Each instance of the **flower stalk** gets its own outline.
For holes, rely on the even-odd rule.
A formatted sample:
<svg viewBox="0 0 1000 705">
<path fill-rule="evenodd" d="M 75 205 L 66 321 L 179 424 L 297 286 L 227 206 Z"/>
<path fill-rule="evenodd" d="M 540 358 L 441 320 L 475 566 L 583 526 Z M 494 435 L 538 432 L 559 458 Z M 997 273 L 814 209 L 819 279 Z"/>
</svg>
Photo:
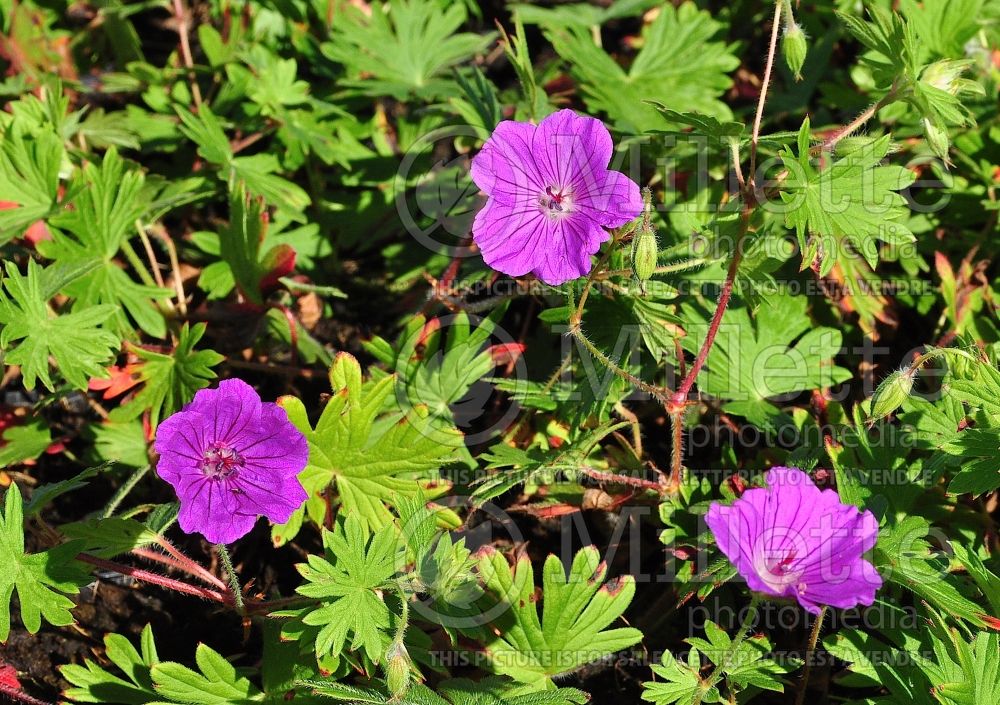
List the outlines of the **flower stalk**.
<svg viewBox="0 0 1000 705">
<path fill-rule="evenodd" d="M 76 558 L 81 561 L 112 572 L 182 593 L 224 604 L 230 603 L 230 599 L 223 593 L 213 589 L 194 585 L 146 570 L 104 559 L 85 553 L 80 553 Z"/>
<path fill-rule="evenodd" d="M 805 655 L 805 660 L 802 677 L 796 698 L 795 705 L 803 705 L 807 689 L 811 671 L 813 656 L 828 608 L 824 606 L 821 610 L 820 614 L 816 617 L 811 631 Z"/>
<path fill-rule="evenodd" d="M 237 612 L 243 617 L 246 613 L 246 608 L 243 600 L 242 589 L 238 575 L 234 569 L 228 549 L 224 544 L 217 544 L 216 548 L 221 561 L 230 582 L 230 589 Z"/>
<path fill-rule="evenodd" d="M 756 167 L 758 143 L 761 123 L 779 39 L 783 2 L 775 2 L 775 8 L 769 45 L 762 84 L 754 119 L 751 138 L 750 155 L 750 169 L 749 174 L 752 187 L 756 182 Z"/>
</svg>

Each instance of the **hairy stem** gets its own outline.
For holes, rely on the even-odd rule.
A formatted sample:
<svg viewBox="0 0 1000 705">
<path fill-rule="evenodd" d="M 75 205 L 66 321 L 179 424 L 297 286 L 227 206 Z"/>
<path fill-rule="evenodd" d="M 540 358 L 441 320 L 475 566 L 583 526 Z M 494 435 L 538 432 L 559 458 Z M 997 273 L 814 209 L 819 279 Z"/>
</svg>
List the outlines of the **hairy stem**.
<svg viewBox="0 0 1000 705">
<path fill-rule="evenodd" d="M 614 406 L 615 411 L 631 424 L 633 450 L 637 458 L 641 458 L 643 454 L 643 446 L 641 432 L 641 426 L 637 415 L 626 407 L 623 402 L 619 401 Z"/>
<path fill-rule="evenodd" d="M 225 583 L 196 561 L 185 554 L 175 547 L 164 536 L 159 536 L 155 542 L 178 562 L 186 566 L 186 570 L 208 583 L 224 590 L 227 589 Z"/>
<path fill-rule="evenodd" d="M 705 340 L 692 365 L 677 391 L 673 394 L 671 401 L 679 406 L 684 404 L 697 376 L 700 372 L 705 362 L 719 330 L 723 317 L 731 297 L 736 275 L 742 258 L 743 240 L 747 231 L 745 226 L 736 242 L 736 249 L 727 271 L 718 302 L 707 332 Z M 745 213 L 744 219 L 749 220 L 749 212 Z"/>
<path fill-rule="evenodd" d="M 762 84 L 754 119 L 751 138 L 750 155 L 750 172 L 751 186 L 756 183 L 756 169 L 757 153 L 760 129 L 766 97 L 768 92 L 779 36 L 782 6 L 782 2 L 776 2 L 768 51 Z"/>
<path fill-rule="evenodd" d="M 577 340 L 604 366 L 614 374 L 624 379 L 639 389 L 664 402 L 667 400 L 666 392 L 662 389 L 649 384 L 619 366 L 587 339 L 578 325 L 570 325 L 569 333 Z"/>
<path fill-rule="evenodd" d="M 741 229 L 735 245 L 735 250 L 727 272 L 716 308 L 708 328 L 705 339 L 694 361 L 677 390 L 670 398 L 665 406 L 668 414 L 671 418 L 674 434 L 674 444 L 671 467 L 671 487 L 678 487 L 682 476 L 681 456 L 679 440 L 682 414 L 690 391 L 707 358 L 718 332 L 733 291 L 736 276 L 742 258 L 744 240 L 748 231 L 751 211 L 748 203 L 741 214 Z"/>
<path fill-rule="evenodd" d="M 242 617 L 246 612 L 242 594 L 242 587 L 238 576 L 233 566 L 230 555 L 227 548 L 224 544 L 217 544 L 216 547 L 221 561 L 230 582 L 230 588 L 235 606 L 238 612 Z"/>
<path fill-rule="evenodd" d="M 405 635 L 409 622 L 409 602 L 407 594 L 401 585 L 397 582 L 394 586 L 401 604 L 401 610 L 400 619 L 396 629 L 394 641 L 402 646 L 404 641 Z"/>
<path fill-rule="evenodd" d="M 898 83 L 894 83 L 886 95 L 863 111 L 851 122 L 838 130 L 814 150 L 818 153 L 829 151 L 842 139 L 852 134 L 874 116 L 880 110 L 887 105 L 895 101 L 899 88 Z"/>
<path fill-rule="evenodd" d="M 803 705 L 809 681 L 812 663 L 812 657 L 816 647 L 827 610 L 826 606 L 824 606 L 815 620 L 810 635 L 806 651 L 802 677 L 796 698 L 795 705 Z"/>
<path fill-rule="evenodd" d="M 52 705 L 51 703 L 33 697 L 24 692 L 4 683 L 0 683 L 0 693 L 14 702 L 23 703 L 27 705 Z"/>
<path fill-rule="evenodd" d="M 102 511 L 102 518 L 107 518 L 111 517 L 121 503 L 129 493 L 142 478 L 150 469 L 150 465 L 147 464 L 134 472 L 121 486 Z"/>
<path fill-rule="evenodd" d="M 677 272 L 696 268 L 705 265 L 709 261 L 705 258 L 699 257 L 656 267 L 653 271 L 654 274 L 660 274 Z M 628 277 L 633 275 L 632 267 L 614 270 L 606 270 L 595 275 L 594 280 L 599 281 L 616 276 Z"/>
<path fill-rule="evenodd" d="M 214 601 L 222 604 L 226 604 L 231 602 L 228 596 L 216 590 L 190 584 L 142 569 L 104 559 L 86 553 L 82 553 L 77 556 L 78 560 L 95 566 L 99 568 L 182 593 Z"/>
<path fill-rule="evenodd" d="M 668 484 L 669 492 L 675 492 L 679 489 L 681 482 L 681 473 L 683 465 L 683 408 L 670 412 L 669 416 L 671 424 L 672 441 L 671 450 L 671 471 Z"/>
<path fill-rule="evenodd" d="M 614 484 L 619 484 L 625 486 L 662 493 L 664 488 L 661 483 L 640 478 L 609 472 L 602 471 L 584 466 L 578 469 L 584 475 L 599 482 Z"/>
<path fill-rule="evenodd" d="M 745 192 L 746 188 L 745 178 L 743 174 L 740 159 L 739 140 L 735 140 L 730 143 L 731 154 L 734 168 L 740 192 Z"/>
<path fill-rule="evenodd" d="M 967 359 L 974 363 L 978 361 L 975 357 L 966 351 L 959 348 L 937 348 L 922 354 L 915 358 L 906 371 L 907 374 L 915 374 L 920 367 L 927 362 L 938 357 L 946 357 L 950 355 L 956 355 Z"/>
<path fill-rule="evenodd" d="M 134 548 L 129 552 L 134 556 L 172 568 L 189 574 L 193 577 L 202 577 L 190 571 L 189 566 L 173 557 L 156 551 L 144 548 Z M 225 584 L 220 582 L 216 587 L 227 589 Z"/>
<path fill-rule="evenodd" d="M 603 269 L 611 255 L 618 238 L 614 238 L 599 261 L 597 265 L 592 268 L 585 283 L 578 303 L 569 320 L 570 326 L 578 326 L 582 318 L 583 313 L 590 291 L 593 286 L 598 271 Z"/>
<path fill-rule="evenodd" d="M 775 3 L 772 27 L 763 80 L 754 119 L 751 140 L 749 181 L 745 181 L 743 190 L 744 206 L 741 215 L 741 228 L 716 307 L 707 332 L 705 340 L 694 361 L 678 388 L 664 406 L 671 420 L 674 441 L 671 456 L 670 487 L 677 488 L 682 480 L 681 425 L 683 410 L 689 393 L 709 354 L 728 306 L 743 253 L 743 242 L 748 231 L 752 210 L 756 204 L 756 165 L 760 128 L 770 83 L 781 23 L 782 1 Z M 732 156 L 739 171 L 738 148 Z"/>
</svg>

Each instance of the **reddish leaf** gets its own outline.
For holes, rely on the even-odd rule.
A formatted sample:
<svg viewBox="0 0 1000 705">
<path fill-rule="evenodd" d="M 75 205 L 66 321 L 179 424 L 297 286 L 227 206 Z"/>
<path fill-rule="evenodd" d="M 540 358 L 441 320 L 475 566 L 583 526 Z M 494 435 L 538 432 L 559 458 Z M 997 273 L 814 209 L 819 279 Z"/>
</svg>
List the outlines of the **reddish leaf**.
<svg viewBox="0 0 1000 705">
<path fill-rule="evenodd" d="M 129 363 L 122 367 L 113 365 L 108 368 L 111 378 L 92 378 L 88 384 L 88 389 L 92 391 L 104 390 L 103 399 L 108 400 L 125 393 L 140 383 L 140 365 L 133 363 Z"/>
<path fill-rule="evenodd" d="M 51 240 L 52 236 L 46 224 L 42 221 L 37 221 L 29 226 L 24 234 L 24 238 L 33 245 L 37 245 L 41 241 Z"/>
<path fill-rule="evenodd" d="M 19 691 L 23 688 L 17 677 L 17 672 L 14 667 L 0 660 L 0 686 L 2 686 Z"/>
<path fill-rule="evenodd" d="M 436 333 L 441 330 L 441 321 L 437 318 L 431 318 L 423 326 L 418 336 L 417 345 L 423 345 Z"/>
<path fill-rule="evenodd" d="M 266 272 L 261 278 L 259 286 L 262 294 L 267 294 L 277 288 L 279 279 L 289 274 L 294 270 L 296 259 L 296 252 L 292 246 L 287 244 L 282 244 L 270 249 L 261 263 L 262 270 Z"/>
<path fill-rule="evenodd" d="M 494 362 L 498 365 L 508 364 L 516 361 L 526 349 L 526 345 L 519 343 L 496 344 L 489 348 L 489 352 Z"/>
<path fill-rule="evenodd" d="M 28 227 L 23 237 L 29 242 L 34 245 L 41 241 L 53 239 L 46 225 L 43 221 L 37 221 Z M 0 211 L 7 210 L 13 210 L 19 208 L 20 204 L 12 201 L 0 200 Z"/>
<path fill-rule="evenodd" d="M 985 622 L 988 627 L 996 631 L 1000 631 L 1000 618 L 999 618 L 984 614 L 977 615 Z"/>
</svg>

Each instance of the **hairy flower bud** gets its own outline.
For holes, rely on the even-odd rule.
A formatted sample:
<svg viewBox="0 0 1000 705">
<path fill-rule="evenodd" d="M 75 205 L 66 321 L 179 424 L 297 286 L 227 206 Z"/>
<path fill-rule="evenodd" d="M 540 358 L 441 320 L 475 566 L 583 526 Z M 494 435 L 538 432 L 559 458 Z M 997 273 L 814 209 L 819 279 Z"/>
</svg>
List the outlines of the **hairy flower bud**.
<svg viewBox="0 0 1000 705">
<path fill-rule="evenodd" d="M 641 227 L 633 242 L 631 254 L 633 273 L 639 282 L 644 282 L 650 279 L 655 270 L 658 257 L 658 247 L 656 235 L 651 229 Z"/>
<path fill-rule="evenodd" d="M 910 395 L 914 381 L 914 373 L 909 370 L 897 370 L 888 376 L 877 388 L 871 400 L 871 414 L 868 420 L 873 422 L 886 417 L 897 410 Z"/>
<path fill-rule="evenodd" d="M 949 156 L 950 140 L 946 129 L 942 127 L 934 121 L 926 117 L 922 119 L 922 124 L 925 137 L 931 149 L 936 156 L 943 160 L 948 161 Z"/>
<path fill-rule="evenodd" d="M 793 21 L 785 27 L 781 47 L 783 58 L 797 80 L 802 80 L 801 71 L 807 56 L 808 49 L 807 38 L 800 25 Z"/>
<path fill-rule="evenodd" d="M 397 699 L 408 691 L 410 683 L 410 660 L 405 646 L 400 642 L 394 642 L 387 651 L 386 658 L 386 684 L 390 694 Z"/>
</svg>

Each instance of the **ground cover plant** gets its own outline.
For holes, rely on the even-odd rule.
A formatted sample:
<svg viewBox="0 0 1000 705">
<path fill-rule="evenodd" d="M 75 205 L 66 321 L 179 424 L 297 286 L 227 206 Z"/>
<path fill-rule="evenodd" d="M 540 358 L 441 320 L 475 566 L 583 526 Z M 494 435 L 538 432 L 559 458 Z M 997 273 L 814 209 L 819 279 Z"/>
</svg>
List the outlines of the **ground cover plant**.
<svg viewBox="0 0 1000 705">
<path fill-rule="evenodd" d="M 426 0 L 160 0 L 83 2 L 0 0 L 0 666 L 0 699 L 18 703 L 557 705 L 580 703 L 986 705 L 1000 702 L 1000 378 L 995 295 L 1000 173 L 1000 3 L 996 0 L 713 0 L 515 3 Z"/>
</svg>

